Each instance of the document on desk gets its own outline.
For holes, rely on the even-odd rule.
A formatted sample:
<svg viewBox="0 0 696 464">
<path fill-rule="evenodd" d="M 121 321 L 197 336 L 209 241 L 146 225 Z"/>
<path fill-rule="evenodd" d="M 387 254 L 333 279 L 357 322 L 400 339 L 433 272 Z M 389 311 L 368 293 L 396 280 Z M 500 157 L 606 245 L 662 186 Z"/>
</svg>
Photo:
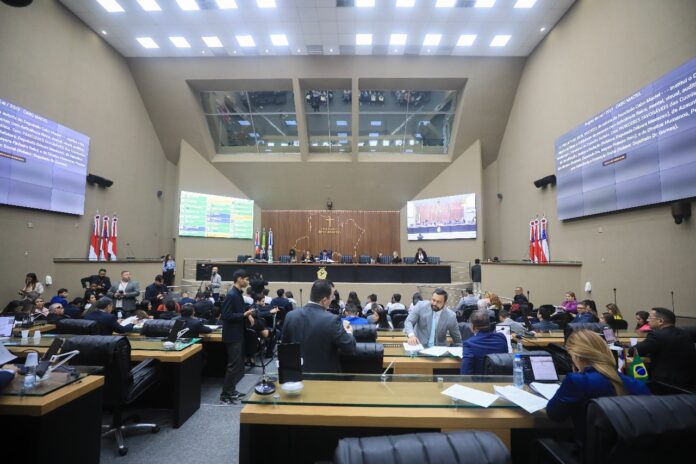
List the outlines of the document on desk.
<svg viewBox="0 0 696 464">
<path fill-rule="evenodd" d="M 460 347 L 449 347 L 448 349 L 449 353 L 450 353 L 454 356 L 461 358 L 463 357 L 463 347 L 459 346 Z"/>
<path fill-rule="evenodd" d="M 533 382 L 529 384 L 531 388 L 549 400 L 555 395 L 560 386 L 559 384 L 551 383 L 547 383 Z"/>
<path fill-rule="evenodd" d="M 205 327 L 207 327 L 211 329 L 212 330 L 216 330 L 222 326 L 216 325 L 207 325 L 206 323 Z"/>
<path fill-rule="evenodd" d="M 0 344 L 0 366 L 10 362 L 17 358 L 17 356 L 13 355 L 4 345 Z"/>
<path fill-rule="evenodd" d="M 442 346 L 434 346 L 420 351 L 420 354 L 423 354 L 431 356 L 441 356 L 447 354 L 449 351 L 448 347 Z"/>
<path fill-rule="evenodd" d="M 547 400 L 536 395 L 527 392 L 512 385 L 504 386 L 499 386 L 495 385 L 493 390 L 502 397 L 526 410 L 527 412 L 532 413 L 545 408 L 548 402 Z"/>
<path fill-rule="evenodd" d="M 411 352 L 419 352 L 423 350 L 424 350 L 424 348 L 422 344 L 412 345 L 407 342 L 404 342 L 403 345 L 405 351 L 410 353 Z"/>
<path fill-rule="evenodd" d="M 441 392 L 443 394 L 452 398 L 474 404 L 486 408 L 488 408 L 498 397 L 497 395 L 485 392 L 465 386 L 455 384 Z"/>
</svg>

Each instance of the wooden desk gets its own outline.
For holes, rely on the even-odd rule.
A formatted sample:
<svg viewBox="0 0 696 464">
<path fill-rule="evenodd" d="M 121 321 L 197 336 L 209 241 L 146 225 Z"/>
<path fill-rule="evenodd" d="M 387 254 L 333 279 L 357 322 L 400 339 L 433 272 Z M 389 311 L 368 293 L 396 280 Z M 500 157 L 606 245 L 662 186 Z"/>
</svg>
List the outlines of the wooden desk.
<svg viewBox="0 0 696 464">
<path fill-rule="evenodd" d="M 434 375 L 434 370 L 443 369 L 447 369 L 459 371 L 461 366 L 461 358 L 446 356 L 437 357 L 431 356 L 419 356 L 411 357 L 406 355 L 402 345 L 398 347 L 384 347 L 384 353 L 383 366 L 386 370 L 391 364 L 394 375 L 407 374 Z"/>
<path fill-rule="evenodd" d="M 44 333 L 52 331 L 56 329 L 56 325 L 52 324 L 40 324 L 42 325 L 37 325 L 29 328 L 29 335 L 32 336 L 37 329 L 40 333 Z M 22 330 L 27 330 L 20 327 L 13 328 L 13 335 L 20 335 Z"/>
<path fill-rule="evenodd" d="M 534 349 L 535 347 L 539 347 L 543 348 L 553 343 L 562 345 L 566 342 L 563 336 L 550 336 L 542 334 L 540 336 L 532 337 L 523 337 L 522 341 L 523 345 L 526 349 Z M 637 338 L 640 343 L 646 337 L 628 336 L 630 337 L 621 336 L 616 339 L 623 344 L 630 344 L 630 338 Z"/>
<path fill-rule="evenodd" d="M 520 430 L 559 428 L 559 423 L 551 423 L 543 411 L 532 415 L 517 407 L 491 407 L 487 409 L 475 407 L 448 407 L 452 402 L 439 392 L 452 384 L 447 383 L 442 387 L 432 382 L 396 382 L 305 381 L 305 390 L 298 398 L 298 405 L 245 404 L 240 415 L 240 464 L 281 462 L 291 455 L 294 462 L 313 462 L 317 460 L 330 460 L 339 438 L 423 432 L 461 430 L 481 430 L 493 432 L 510 448 L 521 442 L 522 447 L 532 442 L 514 435 Z M 322 395 L 336 404 L 305 404 Z M 491 392 L 493 384 L 481 383 L 470 384 L 460 383 Z M 400 404 L 418 404 L 425 399 L 433 401 L 418 407 L 399 407 Z M 352 402 L 347 404 L 341 403 L 348 395 Z M 287 397 L 282 392 L 280 402 L 286 401 Z M 360 402 L 376 406 L 359 406 Z M 384 400 L 383 407 L 377 404 Z"/>
<path fill-rule="evenodd" d="M 100 376 L 88 376 L 43 396 L 9 396 L 0 394 L 0 427 L 3 431 L 3 441 L 8 444 L 21 447 L 22 462 L 33 463 L 100 463 L 102 404 L 104 378 Z M 28 434 L 40 438 L 41 446 L 25 446 L 28 442 Z M 21 376 L 13 381 L 22 381 Z"/>
</svg>

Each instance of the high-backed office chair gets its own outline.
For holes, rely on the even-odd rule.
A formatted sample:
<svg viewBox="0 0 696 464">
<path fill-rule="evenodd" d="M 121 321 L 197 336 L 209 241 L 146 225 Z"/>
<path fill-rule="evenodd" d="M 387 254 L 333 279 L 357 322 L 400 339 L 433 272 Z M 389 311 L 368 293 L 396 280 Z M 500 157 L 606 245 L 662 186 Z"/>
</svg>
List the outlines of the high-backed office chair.
<svg viewBox="0 0 696 464">
<path fill-rule="evenodd" d="M 369 264 L 371 263 L 371 259 L 370 256 L 365 255 L 361 255 L 359 258 L 359 263 L 362 264 Z"/>
<path fill-rule="evenodd" d="M 255 360 L 251 366 L 252 367 L 259 367 L 266 366 L 272 362 L 273 358 L 268 358 L 267 355 L 272 345 L 272 341 L 270 337 L 264 340 L 260 337 L 254 329 L 250 327 L 245 327 L 244 340 L 244 355 Z"/>
<path fill-rule="evenodd" d="M 284 256 L 280 256 L 280 263 L 290 263 L 291 261 L 291 257 L 287 255 L 282 255 Z"/>
<path fill-rule="evenodd" d="M 140 331 L 140 335 L 144 337 L 166 337 L 168 336 L 176 321 L 173 320 L 157 319 L 145 321 Z"/>
<path fill-rule="evenodd" d="M 373 324 L 361 324 L 352 326 L 353 330 L 353 336 L 358 343 L 375 343 L 377 338 L 377 326 Z"/>
<path fill-rule="evenodd" d="M 696 344 L 696 326 L 681 326 L 683 327 L 678 327 L 690 335 L 693 342 Z"/>
<path fill-rule="evenodd" d="M 406 264 L 415 264 L 415 257 L 404 257 L 403 259 L 403 263 Z"/>
<path fill-rule="evenodd" d="M 405 320 L 408 316 L 408 310 L 393 310 L 390 315 L 393 327 L 396 329 L 403 329 Z"/>
<path fill-rule="evenodd" d="M 390 256 L 381 256 L 379 260 L 379 263 L 382 264 L 390 264 L 391 262 L 392 257 Z"/>
<path fill-rule="evenodd" d="M 103 367 L 102 373 L 105 377 L 104 394 L 104 408 L 112 414 L 112 425 L 103 427 L 103 437 L 113 436 L 117 443 L 119 454 L 123 456 L 128 452 L 124 439 L 124 434 L 133 431 L 148 431 L 154 433 L 159 432 L 159 426 L 155 424 L 136 424 L 124 425 L 126 421 L 130 419 L 123 416 L 124 409 L 148 389 L 156 383 L 159 378 L 159 361 L 154 359 L 146 359 L 131 369 L 131 347 L 128 338 L 124 336 L 100 336 L 92 335 L 67 338 L 62 347 L 62 352 L 79 350 L 79 354 L 71 359 L 70 363 L 74 365 Z"/>
<path fill-rule="evenodd" d="M 463 306 L 461 315 L 459 318 L 461 323 L 462 322 L 468 322 L 470 317 L 472 313 L 478 309 L 477 305 L 465 305 L 467 306 Z"/>
<path fill-rule="evenodd" d="M 345 438 L 340 440 L 334 455 L 334 464 L 421 464 L 440 463 L 495 464 L 509 464 L 510 456 L 507 448 L 497 436 L 491 432 L 471 431 L 459 431 L 440 433 L 423 433 L 360 438 Z"/>
<path fill-rule="evenodd" d="M 430 264 L 439 265 L 440 263 L 440 257 L 436 256 L 429 256 L 427 260 L 429 265 Z"/>
<path fill-rule="evenodd" d="M 604 329 L 609 328 L 608 324 L 596 322 L 592 323 L 569 323 L 564 329 L 564 337 L 567 341 L 567 339 L 573 331 L 578 330 L 588 330 L 593 331 L 597 333 L 602 334 Z"/>
<path fill-rule="evenodd" d="M 468 340 L 473 334 L 472 328 L 470 323 L 468 322 L 459 322 L 458 325 L 459 329 L 462 339 L 462 341 Z"/>
<path fill-rule="evenodd" d="M 586 444 L 581 450 L 575 444 L 560 442 L 553 439 L 538 439 L 537 458 L 532 462 L 573 464 L 580 463 L 595 464 L 674 462 L 684 462 L 685 457 L 693 454 L 693 440 L 696 436 L 696 395 L 644 396 L 625 396 L 597 398 L 588 404 L 586 412 Z"/>
<path fill-rule="evenodd" d="M 615 319 L 609 324 L 613 331 L 623 330 L 627 330 L 628 328 L 628 323 L 626 320 L 622 319 Z"/>
<path fill-rule="evenodd" d="M 350 264 L 353 262 L 352 257 L 351 255 L 343 255 L 341 258 L 341 263 L 346 264 Z"/>
<path fill-rule="evenodd" d="M 57 322 L 56 327 L 56 332 L 59 334 L 88 335 L 100 335 L 100 328 L 97 322 L 93 320 L 77 319 L 62 319 Z"/>
<path fill-rule="evenodd" d="M 550 321 L 557 324 L 561 330 L 564 330 L 573 319 L 571 314 L 564 311 L 557 313 L 551 315 Z"/>
<path fill-rule="evenodd" d="M 381 374 L 383 371 L 384 346 L 379 343 L 356 343 L 356 351 L 352 354 L 340 354 L 340 360 L 343 373 L 363 374 Z"/>
</svg>

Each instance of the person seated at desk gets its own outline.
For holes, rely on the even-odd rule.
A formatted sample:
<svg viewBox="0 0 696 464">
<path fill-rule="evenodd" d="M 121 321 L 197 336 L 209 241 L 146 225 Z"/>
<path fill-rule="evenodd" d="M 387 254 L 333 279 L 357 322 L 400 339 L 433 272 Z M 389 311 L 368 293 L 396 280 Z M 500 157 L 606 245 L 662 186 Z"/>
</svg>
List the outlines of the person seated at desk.
<svg viewBox="0 0 696 464">
<path fill-rule="evenodd" d="M 370 310 L 372 309 L 372 305 L 376 303 L 378 304 L 377 299 L 378 301 L 378 298 L 376 294 L 371 294 L 369 295 L 368 296 L 368 300 L 366 304 L 364 305 L 363 310 L 363 315 L 367 315 Z"/>
<path fill-rule="evenodd" d="M 650 376 L 651 380 L 663 382 L 675 386 L 691 390 L 696 386 L 696 349 L 690 335 L 675 326 L 676 320 L 674 313 L 668 309 L 657 307 L 650 310 L 648 320 L 652 331 L 647 334 L 646 338 L 629 351 L 631 355 L 636 351 L 643 357 L 650 356 Z"/>
<path fill-rule="evenodd" d="M 620 310 L 617 305 L 613 303 L 610 303 L 606 305 L 606 309 L 612 314 L 614 320 L 622 320 L 623 318 L 622 314 Z"/>
<path fill-rule="evenodd" d="M 87 299 L 82 313 L 82 317 L 83 317 L 93 311 L 96 310 L 96 303 L 98 300 L 96 294 L 90 294 L 89 298 Z"/>
<path fill-rule="evenodd" d="M 319 256 L 319 261 L 322 262 L 332 261 L 331 257 L 327 249 L 323 249 L 320 253 Z"/>
<path fill-rule="evenodd" d="M 181 314 L 179 319 L 185 322 L 184 328 L 188 328 L 189 330 L 184 336 L 187 338 L 198 338 L 202 334 L 211 333 L 212 329 L 206 326 L 204 322 L 194 316 L 194 306 L 190 303 L 186 303 L 181 308 Z"/>
<path fill-rule="evenodd" d="M 404 324 L 404 331 L 408 337 L 408 343 L 412 345 L 421 344 L 425 347 L 440 346 L 447 346 L 447 333 L 453 339 L 453 346 L 461 346 L 462 340 L 455 313 L 450 309 L 445 307 L 447 300 L 447 292 L 441 288 L 437 288 L 433 293 L 430 302 L 423 301 L 418 303 L 409 314 Z"/>
<path fill-rule="evenodd" d="M 209 322 L 214 321 L 215 317 L 215 307 L 213 303 L 206 297 L 205 293 L 201 292 L 197 292 L 195 296 L 195 301 L 193 304 L 195 317 Z"/>
<path fill-rule="evenodd" d="M 70 301 L 64 308 L 65 315 L 66 315 L 72 318 L 80 318 L 82 313 L 84 309 L 84 301 L 82 297 L 77 297 Z"/>
<path fill-rule="evenodd" d="M 259 252 L 254 255 L 254 261 L 261 262 L 267 262 L 268 260 L 268 255 L 266 250 L 261 249 Z"/>
<path fill-rule="evenodd" d="M 392 329 L 393 327 L 389 321 L 387 317 L 387 312 L 377 304 L 375 303 L 371 306 L 370 314 L 367 319 L 368 322 L 375 325 L 380 329 Z"/>
<path fill-rule="evenodd" d="M 419 247 L 415 255 L 415 263 L 418 264 L 427 264 L 428 260 L 427 254 L 426 253 L 423 249 Z"/>
<path fill-rule="evenodd" d="M 293 263 L 297 262 L 297 253 L 295 249 L 293 248 L 291 248 L 288 254 L 290 258 L 290 262 Z"/>
<path fill-rule="evenodd" d="M 270 305 L 271 308 L 279 308 L 280 312 L 279 313 L 280 318 L 283 319 L 287 313 L 293 309 L 292 303 L 290 301 L 286 296 L 285 289 L 281 288 L 276 291 L 276 297 L 271 300 Z"/>
<path fill-rule="evenodd" d="M 145 321 L 153 318 L 153 316 L 150 316 L 147 311 L 141 309 L 137 309 L 134 314 L 134 315 L 124 319 L 120 324 L 133 324 L 137 328 L 141 328 Z M 149 301 L 146 300 L 148 305 Z"/>
<path fill-rule="evenodd" d="M 157 309 L 156 314 L 156 318 L 161 319 L 170 320 L 178 317 L 180 312 L 180 306 L 172 299 L 168 299 L 164 304 L 160 304 Z"/>
<path fill-rule="evenodd" d="M 399 253 L 397 251 L 393 251 L 392 257 L 391 260 L 391 264 L 400 264 L 402 263 L 402 259 L 399 257 Z"/>
<path fill-rule="evenodd" d="M 102 297 L 96 304 L 97 310 L 90 313 L 85 316 L 84 320 L 93 320 L 97 322 L 100 328 L 100 333 L 103 335 L 110 335 L 114 332 L 121 333 L 125 333 L 133 329 L 133 324 L 121 325 L 116 315 L 112 314 L 113 308 L 113 301 L 108 297 Z"/>
<path fill-rule="evenodd" d="M 565 295 L 565 299 L 560 305 L 565 311 L 574 314 L 578 313 L 576 308 L 578 303 L 574 292 L 569 291 Z"/>
<path fill-rule="evenodd" d="M 524 295 L 524 291 L 522 287 L 517 287 L 514 289 L 513 304 L 517 304 L 519 305 L 524 304 L 528 304 L 528 300 L 526 296 Z"/>
<path fill-rule="evenodd" d="M 106 269 L 99 269 L 99 270 L 97 275 L 92 275 L 85 277 L 80 280 L 83 289 L 92 288 L 92 286 L 96 287 L 95 290 L 99 289 L 101 293 L 106 293 L 111 287 L 111 283 L 110 278 L 106 275 L 107 273 Z"/>
<path fill-rule="evenodd" d="M 297 305 L 297 303 L 295 299 L 294 298 L 294 294 L 290 291 L 285 292 L 285 294 L 286 297 L 290 303 L 292 307 L 292 309 L 295 309 Z"/>
<path fill-rule="evenodd" d="M 49 301 L 49 306 L 55 303 L 57 303 L 61 304 L 63 308 L 67 307 L 68 306 L 68 302 L 67 298 L 69 293 L 67 289 L 63 288 L 61 288 L 57 291 L 57 295 L 51 298 L 50 303 Z"/>
<path fill-rule="evenodd" d="M 497 326 L 506 326 L 510 327 L 511 332 L 519 334 L 524 334 L 526 331 L 525 327 L 522 324 L 511 319 L 509 313 L 505 310 L 501 310 L 498 314 L 498 321 Z"/>
<path fill-rule="evenodd" d="M 308 250 L 306 250 L 304 254 L 302 259 L 302 263 L 311 263 L 315 261 L 314 257 L 310 251 Z"/>
<path fill-rule="evenodd" d="M 574 372 L 566 375 L 560 387 L 548 403 L 546 409 L 547 416 L 553 421 L 563 421 L 570 417 L 573 421 L 576 438 L 580 444 L 584 443 L 586 428 L 586 406 L 592 399 L 609 396 L 624 395 L 649 395 L 650 391 L 645 383 L 618 373 L 613 355 L 605 342 L 599 334 L 589 330 L 578 330 L 572 332 L 566 343 L 566 348 L 572 360 Z"/>
<path fill-rule="evenodd" d="M 10 364 L 4 364 L 0 370 L 0 390 L 4 389 L 7 386 L 11 383 L 15 376 L 17 369 L 14 365 Z"/>
<path fill-rule="evenodd" d="M 362 325 L 369 324 L 367 319 L 359 316 L 360 309 L 352 304 L 348 304 L 345 308 L 344 312 L 344 316 L 341 320 L 348 322 L 351 326 L 358 325 Z"/>
<path fill-rule="evenodd" d="M 49 312 L 48 308 L 45 305 L 45 300 L 41 297 L 37 297 L 33 303 L 33 307 L 30 311 L 33 316 L 37 316 L 40 318 L 44 318 L 48 316 Z"/>
<path fill-rule="evenodd" d="M 508 348 L 507 339 L 502 332 L 496 332 L 491 330 L 490 318 L 486 311 L 478 310 L 473 312 L 470 318 L 471 327 L 474 334 L 463 343 L 463 355 L 460 373 L 463 375 L 470 375 L 483 374 L 484 359 L 487 354 L 504 353 L 508 353 Z"/>
<path fill-rule="evenodd" d="M 532 324 L 532 330 L 536 332 L 548 332 L 552 330 L 560 330 L 560 326 L 550 320 L 552 313 L 551 306 L 542 306 L 537 313 L 537 317 L 540 321 Z"/>
<path fill-rule="evenodd" d="M 405 304 L 404 306 L 401 302 L 401 294 L 397 293 L 396 293 L 392 295 L 391 302 L 387 305 L 385 309 L 386 309 L 387 313 L 391 315 L 392 312 L 396 310 L 400 310 L 405 311 L 406 309 Z"/>
<path fill-rule="evenodd" d="M 596 322 L 596 320 L 588 307 L 585 302 L 577 302 L 576 307 L 577 315 L 574 320 L 570 322 L 570 324 L 587 323 L 591 323 Z"/>
<path fill-rule="evenodd" d="M 57 324 L 61 320 L 70 318 L 64 314 L 64 308 L 61 303 L 54 303 L 49 306 L 49 313 L 47 317 L 47 324 Z"/>
<path fill-rule="evenodd" d="M 183 306 L 183 305 L 188 303 L 193 304 L 194 304 L 196 300 L 190 297 L 188 292 L 182 292 L 181 295 L 181 299 L 179 300 L 179 304 Z"/>
<path fill-rule="evenodd" d="M 91 283 L 89 287 L 85 291 L 83 298 L 84 301 L 89 301 L 91 295 L 95 296 L 97 300 L 103 296 L 107 293 L 96 284 L 98 283 Z"/>
<path fill-rule="evenodd" d="M 639 334 L 644 334 L 651 331 L 648 319 L 650 314 L 646 311 L 638 311 L 635 313 L 637 322 L 635 332 Z"/>
</svg>

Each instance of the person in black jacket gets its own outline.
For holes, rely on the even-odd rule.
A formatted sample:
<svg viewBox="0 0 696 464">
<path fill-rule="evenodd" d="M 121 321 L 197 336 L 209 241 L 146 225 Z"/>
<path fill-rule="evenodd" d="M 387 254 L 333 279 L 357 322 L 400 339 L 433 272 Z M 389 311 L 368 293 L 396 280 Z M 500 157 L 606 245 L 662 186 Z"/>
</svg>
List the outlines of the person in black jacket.
<svg viewBox="0 0 696 464">
<path fill-rule="evenodd" d="M 427 264 L 428 260 L 427 254 L 426 253 L 423 249 L 419 247 L 415 255 L 415 263 L 418 264 Z"/>
<path fill-rule="evenodd" d="M 473 285 L 473 291 L 475 295 L 480 296 L 481 294 L 481 270 L 480 259 L 476 258 L 475 263 L 471 268 L 471 278 Z"/>
<path fill-rule="evenodd" d="M 190 330 L 184 335 L 188 338 L 196 338 L 200 336 L 200 334 L 211 333 L 212 329 L 206 326 L 203 321 L 193 316 L 194 312 L 194 306 L 190 303 L 186 303 L 181 308 L 181 315 L 179 319 L 185 322 L 184 328 L 188 328 Z"/>
<path fill-rule="evenodd" d="M 111 283 L 110 279 L 106 274 L 106 269 L 99 269 L 98 274 L 82 278 L 81 281 L 82 287 L 86 289 L 92 285 L 90 284 L 96 284 L 98 290 L 100 290 L 100 293 L 106 293 L 111 287 Z"/>
<path fill-rule="evenodd" d="M 101 335 L 112 335 L 113 332 L 121 333 L 125 333 L 133 329 L 133 324 L 122 326 L 119 322 L 116 315 L 111 314 L 113 309 L 113 300 L 107 297 L 102 297 L 96 304 L 97 310 L 89 313 L 83 318 L 86 320 L 96 320 L 99 326 Z"/>
<path fill-rule="evenodd" d="M 236 390 L 236 386 L 243 376 L 243 357 L 242 353 L 244 334 L 245 318 L 252 314 L 253 310 L 244 310 L 243 290 L 249 285 L 249 277 L 246 271 L 239 268 L 232 276 L 233 286 L 227 294 L 222 304 L 220 318 L 223 324 L 222 339 L 225 345 L 227 354 L 227 364 L 220 401 L 225 404 L 232 404 L 244 395 Z"/>
<path fill-rule="evenodd" d="M 645 339 L 636 345 L 635 350 L 643 357 L 650 356 L 649 373 L 651 380 L 664 382 L 671 385 L 688 389 L 693 389 L 696 385 L 696 349 L 690 335 L 675 326 L 676 319 L 674 313 L 668 309 L 657 307 L 649 311 L 648 322 L 652 330 Z"/>
<path fill-rule="evenodd" d="M 303 363 L 302 372 L 325 373 L 336 373 L 341 372 L 339 352 L 349 354 L 354 352 L 356 343 L 349 323 L 341 321 L 339 317 L 327 311 L 334 294 L 334 287 L 332 282 L 327 280 L 316 280 L 311 287 L 310 300 L 303 308 L 296 309 L 287 314 L 284 325 L 282 343 L 299 343 Z"/>
<path fill-rule="evenodd" d="M 206 296 L 204 292 L 197 292 L 195 298 L 195 302 L 193 304 L 195 315 L 198 318 L 209 322 L 214 321 L 215 306 Z"/>
<path fill-rule="evenodd" d="M 57 324 L 60 320 L 69 318 L 69 316 L 65 315 L 64 312 L 65 311 L 63 305 L 60 303 L 54 303 L 49 306 L 49 313 L 47 317 L 47 324 Z"/>
<path fill-rule="evenodd" d="M 162 275 L 156 275 L 153 283 L 147 286 L 145 290 L 144 299 L 150 300 L 152 304 L 153 308 L 157 308 L 161 304 L 163 304 L 168 291 L 167 287 L 164 284 L 164 279 Z"/>
</svg>

